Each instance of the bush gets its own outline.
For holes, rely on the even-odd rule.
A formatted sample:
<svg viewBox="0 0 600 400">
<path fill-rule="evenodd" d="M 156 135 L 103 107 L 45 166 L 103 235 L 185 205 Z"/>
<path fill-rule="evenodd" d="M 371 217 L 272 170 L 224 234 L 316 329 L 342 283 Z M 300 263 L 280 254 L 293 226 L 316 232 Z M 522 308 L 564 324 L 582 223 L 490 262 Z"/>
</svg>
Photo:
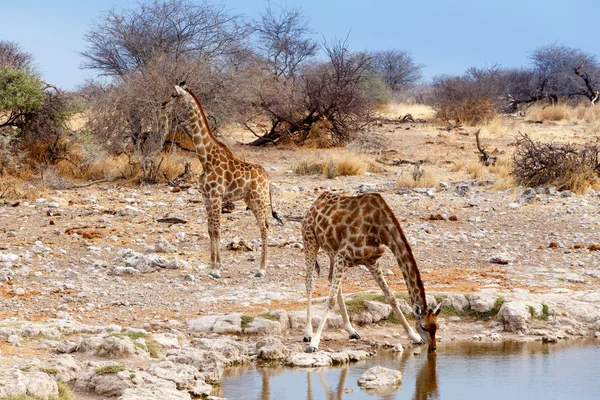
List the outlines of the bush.
<svg viewBox="0 0 600 400">
<path fill-rule="evenodd" d="M 439 77 L 434 80 L 432 99 L 432 105 L 436 112 L 436 116 L 445 122 L 453 121 L 469 125 L 475 125 L 487 122 L 495 117 L 498 107 L 496 103 L 499 95 L 502 91 L 502 78 L 499 68 L 493 67 L 487 69 L 470 68 L 462 77 Z"/>
<path fill-rule="evenodd" d="M 511 173 L 515 178 L 516 182 L 521 185 L 534 187 L 551 185 L 556 186 L 558 190 L 569 190 L 577 193 L 581 193 L 592 187 L 597 187 L 600 183 L 599 177 L 600 171 L 599 153 L 600 149 L 596 146 L 587 146 L 578 148 L 570 144 L 559 145 L 550 143 L 533 142 L 527 135 L 521 135 L 517 143 L 517 147 L 513 157 L 513 169 Z"/>
</svg>

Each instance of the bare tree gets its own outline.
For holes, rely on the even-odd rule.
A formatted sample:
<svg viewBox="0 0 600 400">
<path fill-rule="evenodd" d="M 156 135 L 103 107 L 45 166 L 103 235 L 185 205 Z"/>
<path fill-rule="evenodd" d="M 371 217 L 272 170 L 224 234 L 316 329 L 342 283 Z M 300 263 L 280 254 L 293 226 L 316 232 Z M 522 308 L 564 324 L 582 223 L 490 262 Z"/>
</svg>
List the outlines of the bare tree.
<svg viewBox="0 0 600 400">
<path fill-rule="evenodd" d="M 396 91 L 411 85 L 419 81 L 422 77 L 423 64 L 417 64 L 412 57 L 407 51 L 395 49 L 382 50 L 370 52 L 373 68 L 375 72 L 381 74 L 385 83 L 391 90 Z"/>
<path fill-rule="evenodd" d="M 195 59 L 212 60 L 238 52 L 245 48 L 241 44 L 246 34 L 245 29 L 238 16 L 230 14 L 224 7 L 204 2 L 198 5 L 189 0 L 169 0 L 163 1 L 155 0 L 148 3 L 140 3 L 136 9 L 113 9 L 105 13 L 102 19 L 95 22 L 90 30 L 85 34 L 84 39 L 88 44 L 87 49 L 80 54 L 86 59 L 82 67 L 100 71 L 104 75 L 125 78 L 127 74 L 144 66 L 158 56 L 167 55 L 175 60 L 186 60 Z"/>
<path fill-rule="evenodd" d="M 253 97 L 248 98 L 258 112 L 252 116 L 259 120 L 266 116 L 271 124 L 264 127 L 262 136 L 251 127 L 249 119 L 244 122 L 259 137 L 252 145 L 261 145 L 277 141 L 283 137 L 290 137 L 297 142 L 304 142 L 322 135 L 318 145 L 328 146 L 341 144 L 350 139 L 354 133 L 371 121 L 372 114 L 376 107 L 387 100 L 387 90 L 379 76 L 372 71 L 370 57 L 365 53 L 350 52 L 346 40 L 323 44 L 323 48 L 328 61 L 305 64 L 298 74 L 296 87 L 283 77 L 271 76 L 262 77 Z"/>
<path fill-rule="evenodd" d="M 595 91 L 600 87 L 600 68 L 594 56 L 578 49 L 559 44 L 553 44 L 535 49 L 530 57 L 537 75 L 538 90 L 542 97 L 554 96 L 559 97 L 565 97 L 584 96 L 591 101 L 595 96 Z"/>
<path fill-rule="evenodd" d="M 31 54 L 22 50 L 21 46 L 18 43 L 10 41 L 0 41 L 0 66 L 7 65 L 12 67 L 18 70 L 21 70 L 32 67 L 32 61 L 33 59 Z"/>
<path fill-rule="evenodd" d="M 307 36 L 311 33 L 308 27 L 308 21 L 298 7 L 279 7 L 279 10 L 274 10 L 269 2 L 266 10 L 261 14 L 260 18 L 253 23 L 253 28 L 258 36 L 258 45 L 260 52 L 264 57 L 268 66 L 275 75 L 287 78 L 292 78 L 296 76 L 299 67 L 303 61 L 316 54 L 317 48 L 317 43 Z"/>
</svg>

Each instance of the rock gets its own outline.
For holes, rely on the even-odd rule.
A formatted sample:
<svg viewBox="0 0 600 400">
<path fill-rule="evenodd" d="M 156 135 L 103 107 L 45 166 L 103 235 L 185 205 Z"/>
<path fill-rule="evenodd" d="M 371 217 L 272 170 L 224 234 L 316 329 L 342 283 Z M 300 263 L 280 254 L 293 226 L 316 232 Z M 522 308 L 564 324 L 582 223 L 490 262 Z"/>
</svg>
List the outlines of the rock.
<svg viewBox="0 0 600 400">
<path fill-rule="evenodd" d="M 13 289 L 13 294 L 16 295 L 23 295 L 25 294 L 25 290 L 22 288 L 21 288 L 18 287 Z"/>
<path fill-rule="evenodd" d="M 184 364 L 177 364 L 171 361 L 162 361 L 151 365 L 147 368 L 147 372 L 159 378 L 173 382 L 174 382 L 178 390 L 186 389 L 192 386 L 195 381 L 196 368 L 192 366 Z"/>
<path fill-rule="evenodd" d="M 372 317 L 372 322 L 374 323 L 388 318 L 392 312 L 392 308 L 390 305 L 374 301 L 364 300 L 363 304 Z"/>
<path fill-rule="evenodd" d="M 518 196 L 517 201 L 520 204 L 527 204 L 532 203 L 535 199 L 537 194 L 535 189 L 531 188 L 527 188 Z"/>
<path fill-rule="evenodd" d="M 0 398 L 19 398 L 28 396 L 41 399 L 58 398 L 58 387 L 55 381 L 48 374 L 38 371 L 27 372 L 17 368 L 13 368 L 8 370 L 0 371 Z"/>
<path fill-rule="evenodd" d="M 124 390 L 118 400 L 191 400 L 191 395 L 187 392 L 178 390 L 175 388 L 167 388 L 163 386 L 158 385 L 154 386 L 130 388 Z"/>
<path fill-rule="evenodd" d="M 493 310 L 496 305 L 497 296 L 482 294 L 478 293 L 474 293 L 469 296 L 469 302 L 470 308 L 474 311 L 481 313 L 487 313 Z"/>
<path fill-rule="evenodd" d="M 79 345 L 75 342 L 71 341 L 65 339 L 59 342 L 56 347 L 56 351 L 60 353 L 72 353 L 77 351 Z"/>
<path fill-rule="evenodd" d="M 273 335 L 280 334 L 282 330 L 281 325 L 278 321 L 274 321 L 262 318 L 253 318 L 243 330 L 244 333 L 250 335 Z"/>
<path fill-rule="evenodd" d="M 50 363 L 44 367 L 48 369 L 52 369 L 56 371 L 56 374 L 54 374 L 55 379 L 64 382 L 68 383 L 75 380 L 79 375 L 81 371 L 81 367 L 77 362 L 71 355 L 63 354 L 47 362 Z"/>
<path fill-rule="evenodd" d="M 368 359 L 371 355 L 367 352 L 362 350 L 347 350 L 346 353 L 348 354 L 349 360 L 354 362 L 361 361 Z"/>
<path fill-rule="evenodd" d="M 103 341 L 98 347 L 96 351 L 98 356 L 105 357 L 125 357 L 131 355 L 135 352 L 135 347 L 132 341 L 128 337 L 122 338 L 114 336 L 109 336 L 103 340 Z"/>
<path fill-rule="evenodd" d="M 93 363 L 91 368 L 78 376 L 73 387 L 78 391 L 91 392 L 108 397 L 117 396 L 121 394 L 125 390 L 135 385 L 131 380 L 132 371 L 123 370 L 116 372 L 110 372 L 104 371 L 104 367 L 114 366 L 114 364 L 107 363 L 101 364 Z"/>
<path fill-rule="evenodd" d="M 525 302 L 517 301 L 508 301 L 503 304 L 498 313 L 497 318 L 503 323 L 505 331 L 516 332 L 527 331 L 528 329 L 527 321 L 531 320 L 531 312 L 529 306 Z"/>
<path fill-rule="evenodd" d="M 463 294 L 449 294 L 442 299 L 441 305 L 444 309 L 444 307 L 451 307 L 459 313 L 463 313 L 469 310 L 470 306 L 469 301 Z"/>
<path fill-rule="evenodd" d="M 223 316 L 217 319 L 212 327 L 212 332 L 216 333 L 225 334 L 235 334 L 242 333 L 242 329 L 241 325 L 242 323 L 241 314 L 237 313 L 233 313 L 225 316 Z"/>
<path fill-rule="evenodd" d="M 289 356 L 290 352 L 289 348 L 283 344 L 280 340 L 274 337 L 266 337 L 258 342 L 256 345 L 256 354 L 259 359 L 268 360 L 280 360 L 284 359 Z"/>
<path fill-rule="evenodd" d="M 208 333 L 212 331 L 212 328 L 219 317 L 220 316 L 204 316 L 196 319 L 187 321 L 188 327 L 189 330 L 196 333 Z M 240 324 L 241 326 L 241 321 Z"/>
<path fill-rule="evenodd" d="M 159 345 L 166 348 L 180 348 L 179 337 L 175 334 L 166 332 L 168 333 L 160 333 L 152 334 L 152 339 Z"/>
<path fill-rule="evenodd" d="M 401 385 L 402 379 L 402 375 L 401 371 L 393 370 L 380 366 L 376 366 L 369 369 L 362 374 L 358 380 L 358 385 L 366 389 L 374 389 L 384 387 Z"/>
<path fill-rule="evenodd" d="M 300 352 L 292 353 L 292 354 L 283 361 L 284 365 L 295 367 L 305 368 L 318 367 L 326 367 L 332 365 L 332 358 L 328 353 L 324 352 L 306 353 Z"/>
<path fill-rule="evenodd" d="M 7 340 L 8 343 L 14 346 L 19 347 L 21 346 L 21 337 L 13 334 L 8 337 Z"/>
<path fill-rule="evenodd" d="M 269 315 L 275 318 L 280 324 L 282 330 L 286 330 L 290 328 L 290 323 L 288 314 L 286 310 L 280 309 L 278 310 L 274 310 L 269 312 Z"/>
<path fill-rule="evenodd" d="M 162 237 L 161 237 L 156 240 L 154 251 L 158 253 L 172 253 L 176 251 L 177 249 L 164 238 Z"/>
<path fill-rule="evenodd" d="M 512 262 L 514 262 L 514 258 L 511 254 L 502 252 L 503 253 L 498 253 L 494 255 L 490 258 L 489 262 L 503 265 L 508 264 Z"/>
<path fill-rule="evenodd" d="M 246 361 L 248 352 L 246 347 L 242 344 L 233 340 L 227 339 L 214 339 L 202 338 L 193 340 L 191 343 L 194 348 L 217 353 L 221 356 L 225 364 L 242 363 Z"/>
<path fill-rule="evenodd" d="M 542 343 L 557 343 L 558 341 L 558 340 L 556 336 L 548 335 L 542 337 Z"/>
</svg>

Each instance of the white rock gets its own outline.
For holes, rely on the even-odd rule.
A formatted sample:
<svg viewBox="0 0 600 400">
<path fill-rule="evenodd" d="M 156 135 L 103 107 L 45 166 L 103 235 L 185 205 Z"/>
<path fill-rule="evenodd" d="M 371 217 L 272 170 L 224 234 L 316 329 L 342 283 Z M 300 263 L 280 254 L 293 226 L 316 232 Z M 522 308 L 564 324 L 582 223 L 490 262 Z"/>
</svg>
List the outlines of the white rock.
<svg viewBox="0 0 600 400">
<path fill-rule="evenodd" d="M 364 372 L 358 380 L 358 385 L 366 389 L 373 389 L 390 386 L 396 386 L 402 383 L 402 374 L 400 371 L 394 370 L 379 366 L 375 366 Z"/>
</svg>

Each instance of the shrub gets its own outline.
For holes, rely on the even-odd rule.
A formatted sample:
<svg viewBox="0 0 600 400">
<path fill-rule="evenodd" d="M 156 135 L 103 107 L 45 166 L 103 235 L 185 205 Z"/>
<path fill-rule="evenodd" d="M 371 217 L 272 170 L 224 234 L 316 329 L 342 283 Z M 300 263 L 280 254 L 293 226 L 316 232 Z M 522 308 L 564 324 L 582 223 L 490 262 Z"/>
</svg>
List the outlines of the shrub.
<svg viewBox="0 0 600 400">
<path fill-rule="evenodd" d="M 561 145 L 549 143 L 534 142 L 526 135 L 521 135 L 517 142 L 517 147 L 513 157 L 513 168 L 511 173 L 515 178 L 516 182 L 521 185 L 535 187 L 547 185 L 554 185 L 560 190 L 570 190 L 577 193 L 581 193 L 592 187 L 600 185 L 599 175 L 600 173 L 599 148 L 595 146 L 576 147 L 570 144 Z"/>
</svg>

